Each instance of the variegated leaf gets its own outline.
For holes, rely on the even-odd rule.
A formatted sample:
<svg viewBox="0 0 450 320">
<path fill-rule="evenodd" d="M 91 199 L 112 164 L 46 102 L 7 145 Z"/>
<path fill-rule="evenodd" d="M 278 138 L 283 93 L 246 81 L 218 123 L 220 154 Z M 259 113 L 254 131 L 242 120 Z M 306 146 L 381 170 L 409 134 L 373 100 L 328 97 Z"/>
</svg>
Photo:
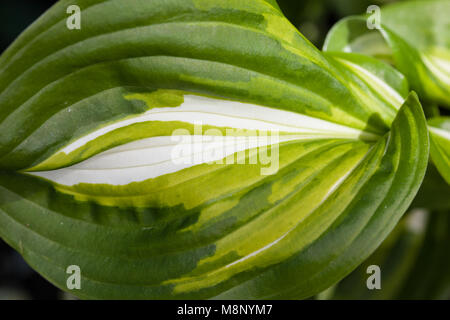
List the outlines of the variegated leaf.
<svg viewBox="0 0 450 320">
<path fill-rule="evenodd" d="M 449 185 L 450 183 L 450 117 L 439 117 L 428 120 L 429 124 L 431 147 L 431 157 L 437 168 Z"/>
<path fill-rule="evenodd" d="M 393 63 L 408 79 L 412 88 L 417 91 L 422 99 L 437 103 L 450 108 L 450 15 L 450 2 L 446 0 L 419 1 L 415 0 L 393 4 L 382 8 L 381 13 L 381 22 L 379 26 L 369 25 L 368 17 L 352 17 L 346 18 L 337 23 L 329 33 L 325 42 L 324 50 L 331 52 L 355 52 L 373 56 Z"/>
<path fill-rule="evenodd" d="M 387 65 L 359 55 L 324 55 L 314 47 L 285 19 L 274 1 L 156 0 L 61 1 L 31 27 L 0 58 L 0 206 L 0 235 L 23 255 L 30 264 L 57 286 L 65 289 L 67 265 L 79 265 L 82 271 L 82 289 L 75 293 L 84 298 L 257 298 L 304 298 L 316 294 L 345 276 L 370 254 L 390 232 L 414 198 L 425 173 L 429 153 L 427 125 L 417 95 L 410 93 L 403 76 Z M 82 7 L 83 29 L 75 31 L 65 29 L 65 9 L 69 3 Z"/>
</svg>

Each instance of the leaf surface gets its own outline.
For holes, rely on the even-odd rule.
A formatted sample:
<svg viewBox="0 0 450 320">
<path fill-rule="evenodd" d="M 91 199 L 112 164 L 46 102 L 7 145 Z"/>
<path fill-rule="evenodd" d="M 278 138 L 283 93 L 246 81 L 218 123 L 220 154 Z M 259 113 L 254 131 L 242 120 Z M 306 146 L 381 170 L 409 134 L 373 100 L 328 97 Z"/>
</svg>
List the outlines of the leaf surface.
<svg viewBox="0 0 450 320">
<path fill-rule="evenodd" d="M 450 117 L 437 117 L 429 120 L 429 124 L 431 147 L 431 158 L 441 174 L 447 182 L 450 185 Z"/>
<path fill-rule="evenodd" d="M 428 161 L 429 146 L 427 126 L 417 95 L 409 91 L 404 77 L 389 66 L 358 54 L 324 55 L 306 40 L 282 15 L 274 1 L 79 0 L 72 3 L 82 7 L 83 29 L 71 32 L 64 27 L 66 0 L 58 3 L 15 42 L 0 59 L 0 235 L 40 273 L 64 290 L 69 265 L 79 265 L 82 272 L 82 289 L 75 293 L 84 298 L 172 299 L 227 298 L 305 298 L 320 292 L 349 273 L 382 242 L 409 206 L 421 184 Z"/>
</svg>

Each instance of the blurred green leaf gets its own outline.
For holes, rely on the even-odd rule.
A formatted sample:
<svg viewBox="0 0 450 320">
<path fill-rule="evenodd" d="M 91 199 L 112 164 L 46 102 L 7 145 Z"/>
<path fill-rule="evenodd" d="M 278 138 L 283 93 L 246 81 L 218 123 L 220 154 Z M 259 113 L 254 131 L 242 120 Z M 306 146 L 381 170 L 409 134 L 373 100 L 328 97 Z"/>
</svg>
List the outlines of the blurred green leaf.
<svg viewBox="0 0 450 320">
<path fill-rule="evenodd" d="M 334 51 L 357 52 L 393 61 L 396 67 L 407 77 L 412 89 L 416 90 L 424 103 L 434 102 L 444 106 L 450 107 L 450 17 L 450 1 L 444 0 L 430 0 L 428 1 L 411 1 L 399 3 L 384 7 L 381 12 L 381 29 L 369 29 L 367 23 L 367 17 L 361 16 L 349 17 L 342 20 L 331 29 L 324 44 L 324 51 Z"/>
<path fill-rule="evenodd" d="M 450 299 L 450 257 L 448 253 L 448 247 L 450 243 L 450 211 L 428 213 L 422 209 L 414 209 L 404 217 L 387 239 L 383 243 L 376 252 L 333 289 L 333 294 L 329 299 L 443 299 Z M 369 265 L 378 265 L 381 270 L 381 290 L 369 290 L 366 285 L 366 281 L 369 276 L 366 271 Z"/>
</svg>

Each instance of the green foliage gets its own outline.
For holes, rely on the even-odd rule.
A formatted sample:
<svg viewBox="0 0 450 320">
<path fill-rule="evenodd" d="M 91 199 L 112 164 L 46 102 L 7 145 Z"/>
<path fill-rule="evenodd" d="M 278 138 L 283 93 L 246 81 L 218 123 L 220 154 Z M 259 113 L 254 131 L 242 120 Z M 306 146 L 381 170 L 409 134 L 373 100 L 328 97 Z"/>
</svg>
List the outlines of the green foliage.
<svg viewBox="0 0 450 320">
<path fill-rule="evenodd" d="M 406 215 L 375 253 L 370 257 L 349 276 L 339 283 L 334 290 L 331 299 L 450 299 L 450 261 L 448 257 L 448 244 L 450 240 L 450 215 L 444 211 L 429 212 L 417 210 Z M 366 267 L 376 264 L 383 270 L 381 290 L 367 290 L 365 283 L 368 276 Z"/>
<path fill-rule="evenodd" d="M 331 298 L 342 299 L 449 299 L 450 286 L 448 261 L 446 252 L 449 241 L 448 217 L 449 211 L 450 175 L 450 129 L 448 116 L 438 116 L 449 107 L 450 79 L 450 38 L 449 19 L 450 1 L 408 1 L 383 8 L 381 14 L 381 30 L 369 30 L 366 26 L 366 17 L 349 17 L 336 24 L 327 36 L 324 47 L 332 55 L 339 51 L 363 53 L 392 64 L 406 76 L 411 87 L 417 91 L 424 104 L 429 124 L 431 151 L 431 159 L 435 166 L 430 165 L 422 186 L 411 207 L 431 211 L 426 223 L 426 231 L 408 228 L 408 221 L 413 217 L 407 216 L 380 248 L 353 273 L 334 288 Z M 364 290 L 361 285 L 367 276 L 366 267 L 372 264 L 379 264 L 384 272 L 384 283 L 388 286 L 379 291 Z"/>
<path fill-rule="evenodd" d="M 285 18 L 275 0 L 77 0 L 61 0 L 18 38 L 0 59 L 0 236 L 24 256 L 29 264 L 54 284 L 66 291 L 66 267 L 77 264 L 82 270 L 82 289 L 74 293 L 83 298 L 136 299 L 226 299 L 309 298 L 338 282 L 369 257 L 395 227 L 421 187 L 428 164 L 430 147 L 433 161 L 445 180 L 449 177 L 448 118 L 426 119 L 418 95 L 409 89 L 409 84 L 428 103 L 447 103 L 448 82 L 430 66 L 447 61 L 445 35 L 428 44 L 407 42 L 394 23 L 381 32 L 391 51 L 384 58 L 395 62 L 394 67 L 377 59 L 379 55 L 357 50 L 364 18 L 350 18 L 338 24 L 330 33 L 323 53 L 315 47 Z M 195 149 L 199 141 L 185 139 L 197 134 L 199 120 L 205 131 L 199 133 L 224 141 L 223 134 L 232 130 L 234 137 L 246 143 L 276 128 L 280 139 L 265 146 L 278 166 L 267 175 L 267 163 L 250 161 L 262 151 L 243 143 L 244 156 L 235 151 L 214 163 L 208 162 L 173 164 L 173 136 Z M 84 23 L 80 31 L 65 28 L 66 9 L 69 4 L 81 6 Z M 414 10 L 434 15 L 442 1 L 408 4 Z M 433 19 L 433 33 L 448 22 L 445 14 Z M 419 195 L 424 203 L 430 201 L 428 185 L 424 184 Z M 412 250 L 405 253 L 411 260 L 419 254 Z M 408 71 L 401 66 L 414 62 Z M 397 13 L 398 6 L 385 11 Z M 429 173 L 425 181 L 435 181 Z"/>
<path fill-rule="evenodd" d="M 435 102 L 446 107 L 450 107 L 450 34 L 448 12 L 450 12 L 450 2 L 444 0 L 438 1 L 411 1 L 393 4 L 382 9 L 380 29 L 368 29 L 367 24 L 367 17 L 359 16 L 345 18 L 333 27 L 325 40 L 324 51 L 332 51 L 358 52 L 392 61 L 396 67 L 400 71 L 407 77 L 412 89 L 416 90 L 425 102 Z"/>
</svg>

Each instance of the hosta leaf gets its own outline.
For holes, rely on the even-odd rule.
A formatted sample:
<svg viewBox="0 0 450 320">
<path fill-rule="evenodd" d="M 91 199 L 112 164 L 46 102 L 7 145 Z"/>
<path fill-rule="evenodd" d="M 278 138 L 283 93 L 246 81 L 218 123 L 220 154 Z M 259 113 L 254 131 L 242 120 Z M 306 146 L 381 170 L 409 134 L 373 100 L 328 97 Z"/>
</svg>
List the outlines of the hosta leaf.
<svg viewBox="0 0 450 320">
<path fill-rule="evenodd" d="M 335 52 L 331 53 L 326 53 L 326 55 L 344 75 L 350 88 L 363 104 L 371 104 L 373 109 L 378 108 L 378 117 L 386 117 L 386 122 L 393 118 L 407 96 L 409 92 L 409 85 L 405 77 L 394 68 L 386 64 L 371 57 L 353 53 L 348 53 Z"/>
<path fill-rule="evenodd" d="M 370 55 L 393 62 L 400 71 L 407 76 L 412 88 L 418 92 L 420 97 L 450 108 L 450 15 L 450 2 L 446 0 L 433 0 L 431 1 L 410 1 L 399 3 L 384 7 L 381 11 L 381 29 L 368 29 L 367 24 L 367 19 L 363 17 L 353 17 L 345 18 L 335 25 L 328 35 L 323 50 L 332 52 L 336 51 L 355 52 Z"/>
<path fill-rule="evenodd" d="M 70 3 L 62 0 L 19 38 L 0 60 L 0 224 L 0 235 L 24 256 L 27 261 L 49 280 L 65 290 L 67 265 L 80 265 L 82 272 L 82 289 L 74 293 L 86 298 L 304 298 L 314 295 L 342 278 L 368 256 L 389 233 L 413 200 L 425 173 L 429 153 L 427 125 L 417 95 L 409 92 L 403 77 L 390 67 L 360 55 L 323 55 L 289 24 L 273 1 L 133 0 L 88 1 L 70 1 L 82 7 L 83 27 L 77 31 L 66 30 L 64 6 Z"/>
<path fill-rule="evenodd" d="M 122 298 L 205 298 L 210 297 L 231 298 L 307 297 L 333 283 L 357 265 L 389 232 L 409 204 L 422 179 L 427 159 L 427 133 L 420 106 L 415 98 L 410 98 L 401 110 L 391 132 L 371 147 L 363 143 L 330 139 L 292 143 L 280 148 L 280 172 L 264 179 L 243 166 L 244 174 L 236 167 L 211 174 L 210 178 L 203 173 L 193 180 L 196 184 L 187 188 L 181 183 L 163 193 L 148 207 L 104 207 L 91 202 L 81 202 L 56 190 L 49 184 L 21 174 L 2 172 L 1 191 L 1 234 L 35 268 L 57 285 L 64 288 L 67 265 L 79 264 L 83 271 L 81 297 Z M 115 190 L 92 187 L 103 197 Z M 218 194 L 216 184 L 216 180 L 225 194 Z M 158 209 L 155 203 L 167 203 Z M 175 204 L 177 197 L 183 203 Z"/>
<path fill-rule="evenodd" d="M 310 116 L 381 134 L 388 128 L 389 123 L 366 123 L 375 113 L 371 105 L 363 105 L 350 94 L 346 83 L 337 77 L 336 71 L 317 49 L 299 34 L 278 11 L 264 1 L 229 1 L 220 3 L 215 1 L 137 1 L 80 1 L 78 3 L 83 9 L 84 28 L 75 32 L 65 27 L 65 17 L 30 41 L 11 58 L 2 60 L 0 86 L 0 139 L 1 153 L 0 166 L 19 169 L 37 164 L 74 139 L 118 119 L 142 113 L 149 107 L 140 100 L 118 99 L 151 89 L 174 89 L 224 97 L 246 102 L 275 106 L 279 109 L 303 113 Z M 59 132 L 49 137 L 48 130 Z M 23 37 L 33 32 L 33 27 Z"/>
<path fill-rule="evenodd" d="M 450 117 L 437 117 L 429 120 L 429 125 L 431 145 L 431 156 L 433 161 L 441 174 L 447 182 L 450 185 Z"/>
</svg>

